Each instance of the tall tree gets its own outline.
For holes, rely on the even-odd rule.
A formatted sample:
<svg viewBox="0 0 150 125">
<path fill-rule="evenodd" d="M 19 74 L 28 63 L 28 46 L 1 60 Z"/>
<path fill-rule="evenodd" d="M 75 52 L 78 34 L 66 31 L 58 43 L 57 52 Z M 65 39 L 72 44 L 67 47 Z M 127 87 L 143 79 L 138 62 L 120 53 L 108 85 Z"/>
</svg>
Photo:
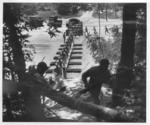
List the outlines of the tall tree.
<svg viewBox="0 0 150 125">
<path fill-rule="evenodd" d="M 123 32 L 122 39 L 121 52 L 121 56 L 120 65 L 126 66 L 132 68 L 134 64 L 134 52 L 135 42 L 136 26 L 136 17 L 137 5 L 135 4 L 125 4 L 123 10 Z"/>
<path fill-rule="evenodd" d="M 130 87 L 130 84 L 133 77 L 132 74 L 132 70 L 134 65 L 134 61 L 135 45 L 136 28 L 136 13 L 138 9 L 141 5 L 142 4 L 125 4 L 123 8 L 123 33 L 122 37 L 121 52 L 121 58 L 117 72 L 116 80 L 116 84 L 114 89 L 114 93 L 113 100 L 114 105 L 120 105 L 122 103 L 121 98 L 122 100 L 122 96 L 124 93 L 124 89 L 126 89 Z"/>
<path fill-rule="evenodd" d="M 18 80 L 20 80 L 21 81 L 25 72 L 25 62 L 24 55 L 22 49 L 22 42 L 24 38 L 24 36 L 20 33 L 22 32 L 22 28 L 19 25 L 19 24 L 21 20 L 20 6 L 19 4 L 11 3 L 4 3 L 4 11 L 3 16 L 4 14 L 3 30 L 4 38 L 3 43 L 8 43 L 10 49 L 11 57 L 13 64 L 15 68 L 16 69 L 13 69 L 18 76 Z"/>
</svg>

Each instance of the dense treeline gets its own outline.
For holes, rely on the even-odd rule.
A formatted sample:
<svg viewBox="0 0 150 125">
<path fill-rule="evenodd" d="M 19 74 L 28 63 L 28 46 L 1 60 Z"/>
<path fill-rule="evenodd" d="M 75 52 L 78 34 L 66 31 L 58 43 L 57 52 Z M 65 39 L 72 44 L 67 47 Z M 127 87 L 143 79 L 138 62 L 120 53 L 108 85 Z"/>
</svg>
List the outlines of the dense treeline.
<svg viewBox="0 0 150 125">
<path fill-rule="evenodd" d="M 101 18 L 106 18 L 106 14 L 109 18 L 116 18 L 120 17 L 122 13 L 121 12 L 123 4 L 107 3 L 101 3 L 99 7 L 97 7 L 97 3 L 22 3 L 21 6 L 23 12 L 27 15 L 38 15 L 40 11 L 41 12 L 49 12 L 46 14 L 51 15 L 51 14 L 55 15 L 58 15 L 63 17 L 64 16 L 70 16 L 77 15 L 82 11 L 89 11 L 94 10 L 94 12 L 93 16 L 96 17 L 97 17 L 98 10 L 99 11 L 101 11 Z"/>
</svg>

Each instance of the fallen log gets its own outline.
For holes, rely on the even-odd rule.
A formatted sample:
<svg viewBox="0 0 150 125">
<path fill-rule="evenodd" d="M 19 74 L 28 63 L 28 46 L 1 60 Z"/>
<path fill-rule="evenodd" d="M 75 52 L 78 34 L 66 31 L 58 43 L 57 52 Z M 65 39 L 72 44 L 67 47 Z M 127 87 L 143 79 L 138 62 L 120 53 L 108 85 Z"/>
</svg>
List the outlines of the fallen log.
<svg viewBox="0 0 150 125">
<path fill-rule="evenodd" d="M 61 93 L 54 90 L 50 88 L 46 89 L 48 90 L 45 90 L 44 94 L 48 97 L 62 105 L 68 107 L 72 109 L 77 110 L 83 113 L 92 115 L 98 118 L 99 119 L 103 120 L 107 122 L 131 122 L 130 118 L 129 118 L 126 116 L 121 112 L 114 109 L 102 106 L 97 105 L 90 103 L 85 102 L 78 99 L 73 98 Z"/>
<path fill-rule="evenodd" d="M 123 113 L 122 111 L 114 109 L 107 107 L 102 106 L 90 103 L 85 102 L 75 98 L 70 97 L 64 94 L 53 89 L 46 85 L 47 84 L 45 80 L 44 79 L 40 79 L 35 77 L 32 77 L 32 82 L 30 79 L 30 82 L 38 83 L 36 85 L 40 84 L 42 88 L 43 88 L 43 92 L 42 93 L 46 96 L 60 104 L 74 110 L 77 110 L 83 113 L 88 114 L 89 114 L 98 118 L 98 120 L 104 121 L 107 122 L 132 122 L 132 119 Z M 44 89 L 42 86 L 45 86 Z M 28 77 L 29 79 L 29 76 Z"/>
</svg>

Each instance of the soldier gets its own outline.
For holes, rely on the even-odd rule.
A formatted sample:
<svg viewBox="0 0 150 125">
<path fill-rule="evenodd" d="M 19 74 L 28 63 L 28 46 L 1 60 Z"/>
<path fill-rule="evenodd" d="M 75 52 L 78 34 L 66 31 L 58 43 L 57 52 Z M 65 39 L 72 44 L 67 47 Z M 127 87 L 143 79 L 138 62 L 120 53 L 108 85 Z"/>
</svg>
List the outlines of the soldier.
<svg viewBox="0 0 150 125">
<path fill-rule="evenodd" d="M 95 26 L 93 28 L 95 36 L 97 33 Z"/>
<path fill-rule="evenodd" d="M 39 64 L 38 62 L 37 69 L 38 72 L 42 77 L 43 75 L 48 68 L 47 64 L 44 62 L 40 62 Z"/>
<path fill-rule="evenodd" d="M 108 69 L 109 63 L 110 62 L 106 59 L 102 59 L 100 62 L 100 65 L 95 67 L 93 67 L 88 70 L 84 73 L 83 72 L 82 78 L 82 82 L 83 80 L 86 90 L 85 88 L 84 92 L 89 91 L 91 94 L 93 98 L 95 103 L 98 104 L 99 104 L 99 96 L 102 84 L 105 83 L 107 83 L 110 77 L 110 73 Z M 89 83 L 87 79 L 87 78 L 89 77 L 90 78 Z"/>
<path fill-rule="evenodd" d="M 64 44 L 66 40 L 66 32 L 64 32 L 63 34 Z"/>
<path fill-rule="evenodd" d="M 70 51 L 71 46 L 71 42 L 68 40 L 66 43 L 67 46 Z"/>
<path fill-rule="evenodd" d="M 63 88 L 65 88 L 63 83 L 62 74 L 62 68 L 64 67 L 60 67 L 59 64 L 56 64 L 56 68 L 54 70 L 54 75 L 55 79 L 54 77 L 55 81 L 55 86 L 52 88 L 59 91 Z"/>
<path fill-rule="evenodd" d="M 117 24 L 115 28 L 116 30 L 115 34 L 117 35 L 119 32 L 119 26 L 118 28 Z"/>
<path fill-rule="evenodd" d="M 107 32 L 108 34 L 109 32 L 107 26 L 105 26 L 105 36 Z"/>
<path fill-rule="evenodd" d="M 69 52 L 68 51 L 66 46 L 63 51 L 65 55 L 65 59 L 64 61 L 65 63 L 68 57 Z"/>
<path fill-rule="evenodd" d="M 87 25 L 85 28 L 85 32 L 87 33 L 88 32 Z"/>
<path fill-rule="evenodd" d="M 85 30 L 85 36 L 87 39 L 88 35 L 88 30 L 86 25 Z"/>
<path fill-rule="evenodd" d="M 69 38 L 69 42 L 74 44 L 74 35 L 73 31 L 70 31 Z"/>
<path fill-rule="evenodd" d="M 67 54 L 68 57 L 69 51 L 69 46 L 67 45 L 65 46 L 65 50 Z"/>
<path fill-rule="evenodd" d="M 43 75 L 47 70 L 48 68 L 46 64 L 47 63 L 41 62 L 37 65 L 37 72 L 33 71 L 35 70 L 31 70 L 31 73 L 27 74 L 26 75 L 24 82 L 22 83 L 24 100 L 27 113 L 27 117 L 30 117 L 26 119 L 29 121 L 47 121 L 69 121 L 64 119 L 47 118 L 44 115 L 43 106 L 41 104 L 41 96 L 43 93 L 45 87 L 49 87 L 48 83 L 46 81 L 43 77 Z M 64 87 L 63 87 L 60 89 L 58 89 L 62 91 L 66 88 Z M 35 72 L 35 74 L 32 73 Z M 32 67 L 30 68 L 32 69 Z"/>
<path fill-rule="evenodd" d="M 30 118 L 30 120 L 37 121 L 41 121 L 45 120 L 43 109 L 43 107 L 41 103 L 41 96 L 43 96 L 43 88 L 48 87 L 48 85 L 46 81 L 43 77 L 43 75 L 48 68 L 46 64 L 47 63 L 41 62 L 37 65 L 37 68 L 35 72 L 33 67 L 30 67 L 29 73 L 26 76 L 25 80 L 22 85 L 22 90 L 26 108 L 27 114 Z"/>
</svg>

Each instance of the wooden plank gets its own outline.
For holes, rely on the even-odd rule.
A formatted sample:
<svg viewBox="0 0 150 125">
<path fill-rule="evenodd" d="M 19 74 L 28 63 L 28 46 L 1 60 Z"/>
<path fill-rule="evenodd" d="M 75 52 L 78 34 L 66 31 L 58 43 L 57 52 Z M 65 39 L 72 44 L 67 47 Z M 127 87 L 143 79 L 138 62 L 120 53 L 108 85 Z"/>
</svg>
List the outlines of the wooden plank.
<svg viewBox="0 0 150 125">
<path fill-rule="evenodd" d="M 61 52 L 58 52 L 55 54 L 60 55 Z"/>
<path fill-rule="evenodd" d="M 82 59 L 82 56 L 71 56 L 70 59 Z"/>
<path fill-rule="evenodd" d="M 68 72 L 80 73 L 81 71 L 81 69 L 67 69 L 67 73 Z"/>
<path fill-rule="evenodd" d="M 58 50 L 63 50 L 63 48 L 59 48 Z"/>
<path fill-rule="evenodd" d="M 67 45 L 66 44 L 62 44 L 59 46 L 63 47 Z"/>
<path fill-rule="evenodd" d="M 69 62 L 69 65 L 81 65 L 83 63 L 79 62 Z"/>
<path fill-rule="evenodd" d="M 73 48 L 73 50 L 83 50 L 83 48 Z"/>
<path fill-rule="evenodd" d="M 74 44 L 74 46 L 82 46 L 82 44 Z"/>
<path fill-rule="evenodd" d="M 72 52 L 71 54 L 82 54 L 84 52 L 78 51 L 74 51 L 76 52 Z"/>
</svg>

